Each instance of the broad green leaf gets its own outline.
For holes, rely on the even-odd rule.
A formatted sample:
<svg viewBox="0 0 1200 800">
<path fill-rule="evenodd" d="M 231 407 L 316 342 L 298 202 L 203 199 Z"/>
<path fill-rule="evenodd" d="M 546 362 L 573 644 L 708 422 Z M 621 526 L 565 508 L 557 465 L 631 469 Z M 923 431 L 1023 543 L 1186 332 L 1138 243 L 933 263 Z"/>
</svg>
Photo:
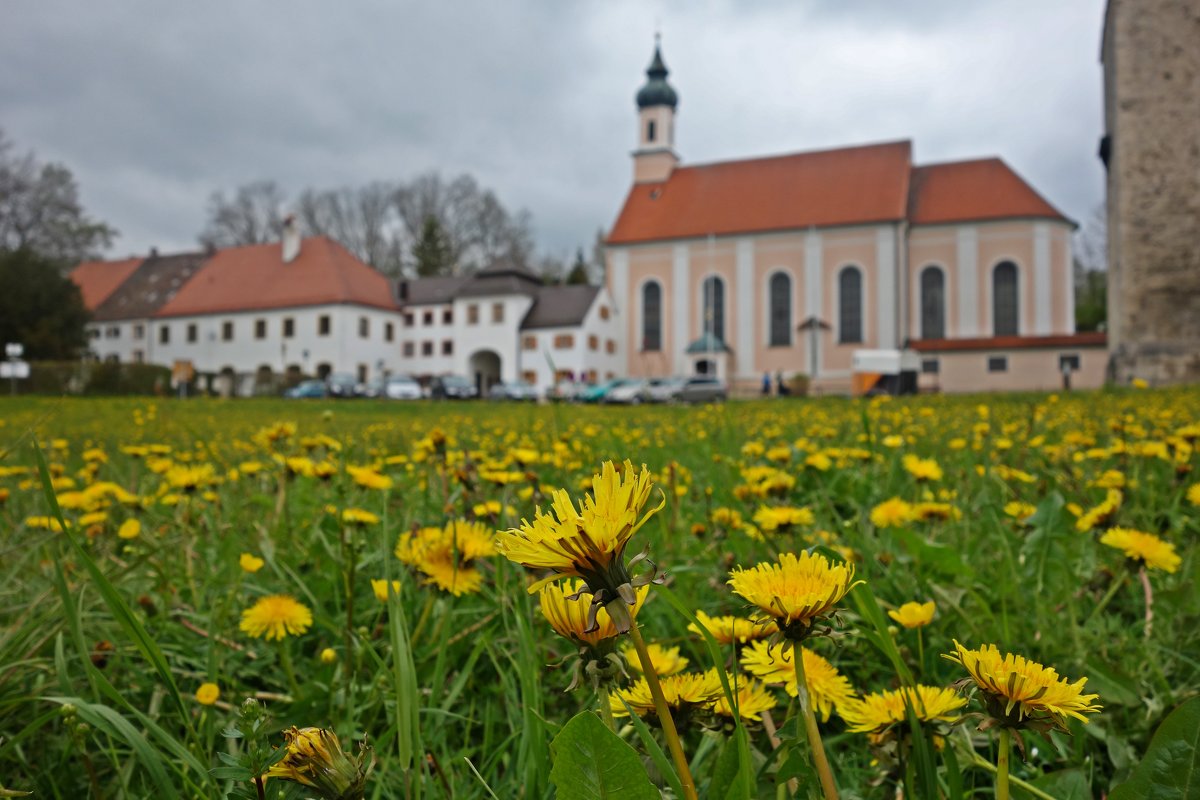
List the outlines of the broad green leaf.
<svg viewBox="0 0 1200 800">
<path fill-rule="evenodd" d="M 1093 800 L 1094 795 L 1083 772 L 1078 769 L 1068 769 L 1045 774 L 1032 781 L 1031 785 L 1055 798 L 1055 800 Z M 1018 800 L 1034 800 L 1034 795 L 1015 786 L 1012 791 L 1012 796 Z"/>
<path fill-rule="evenodd" d="M 600 721 L 596 714 L 585 710 L 569 721 L 551 743 L 553 765 L 550 776 L 557 789 L 556 800 L 658 800 L 660 793 L 651 783 L 637 753 Z"/>
<path fill-rule="evenodd" d="M 1163 722 L 1153 736 L 1149 749 L 1129 780 L 1114 790 L 1109 796 L 1109 800 L 1197 800 L 1200 796 L 1200 697 L 1192 697 L 1174 710 Z"/>
</svg>

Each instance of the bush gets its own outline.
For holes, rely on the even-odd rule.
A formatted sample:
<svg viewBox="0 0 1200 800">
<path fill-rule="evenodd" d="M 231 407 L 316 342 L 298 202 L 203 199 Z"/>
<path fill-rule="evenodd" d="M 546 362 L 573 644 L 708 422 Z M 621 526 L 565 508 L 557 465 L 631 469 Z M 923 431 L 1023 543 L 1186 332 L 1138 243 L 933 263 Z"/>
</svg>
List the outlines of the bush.
<svg viewBox="0 0 1200 800">
<path fill-rule="evenodd" d="M 170 370 L 165 367 L 147 364 L 72 361 L 64 362 L 40 361 L 31 363 L 30 379 L 17 382 L 17 391 L 21 394 L 147 395 L 170 391 Z"/>
</svg>

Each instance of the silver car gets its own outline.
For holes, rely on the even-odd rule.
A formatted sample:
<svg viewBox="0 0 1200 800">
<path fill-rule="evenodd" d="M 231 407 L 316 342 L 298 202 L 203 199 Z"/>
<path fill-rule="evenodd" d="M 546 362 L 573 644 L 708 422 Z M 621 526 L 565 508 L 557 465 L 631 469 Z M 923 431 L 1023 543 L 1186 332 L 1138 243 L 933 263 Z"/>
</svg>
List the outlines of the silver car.
<svg viewBox="0 0 1200 800">
<path fill-rule="evenodd" d="M 385 396 L 390 399 L 407 400 L 417 400 L 422 398 L 423 394 L 420 384 L 413 378 L 409 376 L 391 376 L 385 386 Z"/>
<path fill-rule="evenodd" d="M 640 379 L 628 379 L 610 389 L 603 398 L 603 402 L 607 404 L 621 404 L 636 405 L 646 400 L 647 381 Z"/>
<path fill-rule="evenodd" d="M 681 390 L 686 382 L 686 378 L 678 377 L 668 377 L 666 378 L 653 378 L 648 381 L 645 398 L 648 402 L 661 403 L 671 402 L 674 398 L 675 394 Z"/>
<path fill-rule="evenodd" d="M 701 376 L 695 376 L 687 379 L 672 398 L 680 402 L 694 403 L 717 402 L 727 400 L 728 390 L 726 384 L 715 377 Z"/>
</svg>

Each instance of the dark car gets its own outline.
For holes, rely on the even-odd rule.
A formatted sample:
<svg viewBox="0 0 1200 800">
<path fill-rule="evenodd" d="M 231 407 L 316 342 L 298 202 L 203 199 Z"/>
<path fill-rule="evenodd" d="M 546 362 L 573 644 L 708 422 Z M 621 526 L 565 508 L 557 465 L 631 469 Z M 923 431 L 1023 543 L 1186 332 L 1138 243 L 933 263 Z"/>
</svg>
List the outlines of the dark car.
<svg viewBox="0 0 1200 800">
<path fill-rule="evenodd" d="M 442 376 L 436 376 L 431 379 L 430 386 L 432 399 L 472 399 L 478 397 L 478 390 L 475 384 L 467 378 L 457 375 L 446 375 Z"/>
<path fill-rule="evenodd" d="M 675 401 L 693 403 L 716 402 L 727 400 L 728 392 L 726 385 L 716 377 L 695 376 L 687 379 L 674 396 Z"/>
<path fill-rule="evenodd" d="M 328 397 L 328 391 L 325 381 L 317 379 L 304 381 L 289 389 L 284 392 L 284 397 L 292 399 L 318 399 Z"/>
<path fill-rule="evenodd" d="M 344 399 L 358 396 L 359 392 L 359 385 L 355 376 L 348 373 L 332 373 L 327 378 L 328 390 L 331 397 Z"/>
</svg>

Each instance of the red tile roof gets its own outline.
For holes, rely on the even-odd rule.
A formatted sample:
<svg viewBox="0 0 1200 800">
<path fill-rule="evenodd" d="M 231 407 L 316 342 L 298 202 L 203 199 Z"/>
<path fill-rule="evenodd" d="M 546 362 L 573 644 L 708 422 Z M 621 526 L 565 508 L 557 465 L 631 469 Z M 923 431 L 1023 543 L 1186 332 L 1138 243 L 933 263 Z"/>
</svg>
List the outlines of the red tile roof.
<svg viewBox="0 0 1200 800">
<path fill-rule="evenodd" d="M 112 261 L 94 261 L 82 262 L 72 270 L 69 276 L 80 288 L 85 306 L 92 311 L 99 307 L 138 267 L 144 260 L 139 257 Z"/>
<path fill-rule="evenodd" d="M 911 158 L 911 142 L 904 141 L 676 168 L 665 182 L 634 184 L 608 238 L 610 245 L 683 238 L 902 220 L 906 216 Z"/>
<path fill-rule="evenodd" d="M 1040 195 L 1023 179 L 998 157 L 976 160 L 915 167 L 912 172 L 908 218 L 913 225 L 979 221 L 1010 218 L 1044 218 L 1068 221 L 1066 217 Z"/>
<path fill-rule="evenodd" d="M 222 313 L 330 304 L 349 303 L 388 309 L 396 308 L 387 278 L 359 260 L 338 243 L 324 236 L 304 238 L 298 257 L 290 263 L 282 262 L 280 242 L 221 249 L 154 315 L 160 317 Z"/>
<path fill-rule="evenodd" d="M 951 339 L 914 340 L 910 344 L 911 348 L 920 352 L 944 352 L 990 350 L 1011 350 L 1045 348 L 1105 347 L 1107 343 L 1106 332 L 1085 332 L 1081 333 L 1034 336 L 1009 336 Z"/>
</svg>

